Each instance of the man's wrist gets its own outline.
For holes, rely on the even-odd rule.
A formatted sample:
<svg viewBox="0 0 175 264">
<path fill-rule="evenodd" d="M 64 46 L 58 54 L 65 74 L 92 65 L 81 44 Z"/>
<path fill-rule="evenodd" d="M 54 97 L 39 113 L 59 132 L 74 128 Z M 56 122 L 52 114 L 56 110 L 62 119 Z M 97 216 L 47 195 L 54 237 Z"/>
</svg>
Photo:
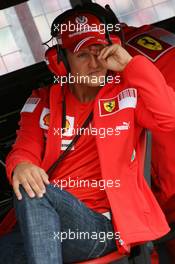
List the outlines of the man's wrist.
<svg viewBox="0 0 175 264">
<path fill-rule="evenodd" d="M 28 160 L 23 160 L 25 161 L 20 161 L 15 167 L 12 172 L 12 178 L 14 174 L 14 172 L 19 165 L 33 164 L 32 163 L 32 162 Z"/>
</svg>

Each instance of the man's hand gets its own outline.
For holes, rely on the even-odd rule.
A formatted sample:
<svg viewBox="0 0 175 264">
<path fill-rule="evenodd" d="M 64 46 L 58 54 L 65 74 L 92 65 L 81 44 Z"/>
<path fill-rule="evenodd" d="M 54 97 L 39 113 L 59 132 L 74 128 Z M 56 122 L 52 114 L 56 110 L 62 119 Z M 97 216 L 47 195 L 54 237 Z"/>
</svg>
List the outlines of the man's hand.
<svg viewBox="0 0 175 264">
<path fill-rule="evenodd" d="M 43 169 L 31 163 L 27 162 L 22 162 L 18 164 L 14 170 L 13 177 L 13 183 L 12 181 L 13 188 L 18 200 L 19 200 L 23 199 L 19 188 L 20 183 L 31 198 L 35 197 L 35 193 L 38 197 L 42 197 L 45 192 L 46 192 L 45 185 L 50 183 L 48 179 L 48 176 Z"/>
<path fill-rule="evenodd" d="M 108 46 L 102 49 L 98 57 L 103 66 L 109 70 L 120 72 L 123 71 L 126 66 L 130 61 L 132 58 L 132 56 L 121 46 L 117 44 L 112 44 L 114 45 Z"/>
</svg>

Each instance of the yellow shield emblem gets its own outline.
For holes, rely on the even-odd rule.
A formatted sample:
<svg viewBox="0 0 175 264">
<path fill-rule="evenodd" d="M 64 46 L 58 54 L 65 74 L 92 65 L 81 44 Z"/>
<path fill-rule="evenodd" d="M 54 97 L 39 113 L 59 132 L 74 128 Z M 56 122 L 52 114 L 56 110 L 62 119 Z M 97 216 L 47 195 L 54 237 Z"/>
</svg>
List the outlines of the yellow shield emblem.
<svg viewBox="0 0 175 264">
<path fill-rule="evenodd" d="M 141 46 L 150 50 L 162 50 L 163 48 L 161 44 L 156 40 L 153 38 L 149 36 L 146 36 L 139 38 L 137 42 L 137 44 Z"/>
<path fill-rule="evenodd" d="M 112 112 L 114 109 L 116 105 L 115 102 L 115 100 L 110 101 L 106 102 L 104 104 L 104 109 L 108 112 Z"/>
</svg>

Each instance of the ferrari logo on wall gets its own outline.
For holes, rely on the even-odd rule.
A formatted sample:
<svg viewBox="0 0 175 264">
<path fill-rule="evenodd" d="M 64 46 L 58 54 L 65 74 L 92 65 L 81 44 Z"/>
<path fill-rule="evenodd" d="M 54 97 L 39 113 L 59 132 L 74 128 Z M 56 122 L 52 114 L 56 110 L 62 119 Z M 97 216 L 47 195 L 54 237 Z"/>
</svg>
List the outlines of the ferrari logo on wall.
<svg viewBox="0 0 175 264">
<path fill-rule="evenodd" d="M 126 44 L 135 50 L 139 53 L 145 56 L 149 59 L 154 62 L 158 60 L 161 56 L 174 47 L 171 45 L 167 42 L 163 40 L 163 36 L 165 35 L 164 31 L 161 36 L 161 32 L 158 32 L 157 35 L 155 30 L 153 31 L 147 32 L 136 35 L 132 37 L 128 40 Z"/>
<path fill-rule="evenodd" d="M 141 46 L 150 50 L 155 50 L 159 51 L 164 49 L 163 48 L 161 44 L 155 39 L 149 36 L 145 36 L 143 37 L 142 37 L 137 40 L 137 44 Z"/>
</svg>

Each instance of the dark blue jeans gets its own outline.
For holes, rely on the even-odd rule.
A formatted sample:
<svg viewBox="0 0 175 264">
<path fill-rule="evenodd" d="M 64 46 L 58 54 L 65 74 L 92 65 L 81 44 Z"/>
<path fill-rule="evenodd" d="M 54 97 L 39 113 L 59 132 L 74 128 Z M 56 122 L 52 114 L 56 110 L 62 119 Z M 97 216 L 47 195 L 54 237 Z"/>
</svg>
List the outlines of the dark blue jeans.
<svg viewBox="0 0 175 264">
<path fill-rule="evenodd" d="M 111 235 L 114 231 L 110 220 L 103 215 L 92 210 L 86 207 L 85 204 L 69 193 L 51 185 L 46 186 L 46 192 L 42 198 L 30 198 L 21 186 L 20 189 L 23 197 L 20 201 L 14 198 L 14 204 L 20 229 L 16 229 L 11 233 L 0 239 L 0 263 L 7 264 L 27 264 L 51 264 L 72 263 L 77 261 L 81 261 L 102 256 L 112 251 L 117 250 L 114 236 Z"/>
</svg>

